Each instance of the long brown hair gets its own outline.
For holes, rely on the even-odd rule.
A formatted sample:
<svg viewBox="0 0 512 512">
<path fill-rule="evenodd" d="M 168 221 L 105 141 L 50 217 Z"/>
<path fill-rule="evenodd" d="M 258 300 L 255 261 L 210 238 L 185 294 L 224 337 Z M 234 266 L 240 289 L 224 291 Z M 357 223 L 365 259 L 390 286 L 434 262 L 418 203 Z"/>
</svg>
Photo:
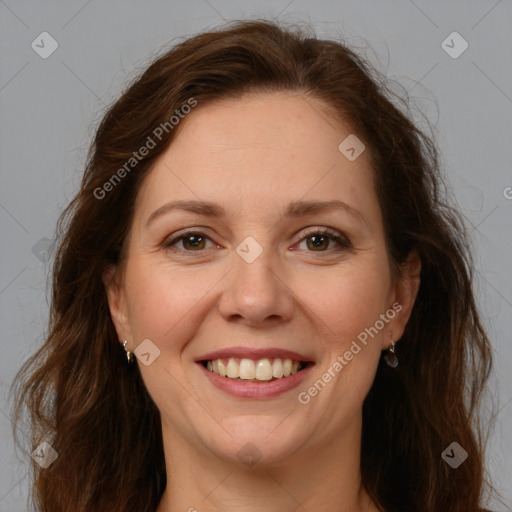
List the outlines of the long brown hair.
<svg viewBox="0 0 512 512">
<path fill-rule="evenodd" d="M 169 146 L 176 132 L 168 120 L 185 105 L 238 96 L 248 91 L 298 91 L 325 102 L 363 140 L 370 154 L 393 268 L 398 270 L 412 250 L 416 250 L 422 261 L 421 284 L 411 317 L 396 350 L 400 364 L 394 370 L 381 362 L 363 408 L 362 481 L 370 496 L 384 511 L 467 512 L 477 511 L 485 489 L 482 431 L 478 422 L 478 409 L 491 367 L 491 349 L 478 314 L 471 285 L 472 261 L 462 219 L 445 197 L 437 150 L 432 138 L 416 127 L 375 69 L 342 43 L 318 39 L 300 28 L 285 28 L 268 21 L 245 21 L 188 39 L 156 59 L 107 111 L 94 137 L 80 189 L 58 221 L 59 248 L 55 257 L 49 331 L 44 345 L 24 365 L 15 379 L 14 418 L 17 424 L 28 410 L 33 447 L 47 439 L 59 457 L 44 470 L 34 462 L 33 500 L 42 512 L 153 512 L 167 484 L 159 412 L 144 387 L 137 365 L 127 366 L 110 316 L 102 277 L 108 265 L 118 265 L 123 257 L 137 193 L 156 158 Z M 461 466 L 453 470 L 440 455 L 454 440 L 470 455 Z M 168 127 L 145 156 L 131 160 L 161 125 Z"/>
</svg>

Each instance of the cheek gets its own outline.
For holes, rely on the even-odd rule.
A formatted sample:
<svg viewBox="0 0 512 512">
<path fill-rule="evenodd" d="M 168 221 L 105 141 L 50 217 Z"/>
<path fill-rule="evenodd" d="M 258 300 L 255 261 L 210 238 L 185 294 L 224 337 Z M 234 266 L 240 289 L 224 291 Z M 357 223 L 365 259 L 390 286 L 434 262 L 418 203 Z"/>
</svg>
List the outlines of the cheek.
<svg viewBox="0 0 512 512">
<path fill-rule="evenodd" d="M 326 329 L 327 339 L 336 346 L 348 344 L 367 328 L 372 327 L 389 305 L 388 301 L 390 286 L 390 274 L 376 259 L 368 258 L 366 262 L 361 261 L 357 263 L 344 265 L 321 272 L 302 273 L 297 277 L 295 289 L 308 310 L 313 311 Z"/>
<path fill-rule="evenodd" d="M 187 329 L 192 336 L 196 322 L 190 321 L 194 316 L 195 308 L 201 309 L 200 304 L 223 275 L 213 269 L 205 272 L 188 268 L 179 268 L 159 262 L 149 262 L 142 258 L 127 267 L 126 279 L 127 293 L 129 304 L 129 316 L 136 344 L 145 338 L 150 338 L 162 348 L 170 340 L 187 339 Z"/>
<path fill-rule="evenodd" d="M 324 356 L 321 361 L 322 373 L 310 388 L 301 388 L 303 398 L 311 400 L 310 407 L 321 410 L 326 429 L 338 433 L 340 424 L 345 424 L 359 414 L 363 402 L 373 382 L 381 354 L 381 338 L 386 335 L 386 328 L 375 331 L 375 325 L 389 306 L 390 274 L 377 258 L 367 258 L 364 262 L 360 259 L 357 264 L 348 264 L 328 272 L 313 275 L 303 274 L 296 281 L 307 310 L 312 311 L 319 342 L 323 344 Z"/>
</svg>

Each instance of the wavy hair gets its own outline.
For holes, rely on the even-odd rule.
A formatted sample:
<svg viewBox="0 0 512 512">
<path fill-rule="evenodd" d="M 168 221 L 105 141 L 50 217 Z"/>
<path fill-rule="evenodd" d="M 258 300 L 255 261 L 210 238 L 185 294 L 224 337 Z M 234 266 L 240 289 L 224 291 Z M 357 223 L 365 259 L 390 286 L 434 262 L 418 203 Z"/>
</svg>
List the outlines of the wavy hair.
<svg viewBox="0 0 512 512">
<path fill-rule="evenodd" d="M 57 225 L 58 247 L 54 261 L 48 334 L 42 347 L 22 366 L 14 382 L 15 401 L 12 414 L 16 425 L 28 417 L 32 447 L 47 439 L 60 456 L 45 470 L 32 461 L 33 478 L 32 499 L 41 512 L 154 512 L 167 483 L 159 412 L 144 385 L 137 365 L 127 365 L 110 315 L 102 275 L 123 260 L 137 192 L 158 156 L 170 145 L 178 130 L 163 130 L 157 145 L 128 169 L 125 165 L 155 132 L 192 98 L 200 104 L 257 91 L 296 91 L 324 102 L 338 119 L 346 121 L 368 149 L 384 223 L 386 241 L 394 273 L 414 249 L 422 262 L 421 283 L 412 313 L 396 352 L 401 364 L 393 370 L 381 361 L 373 385 L 364 402 L 361 463 L 362 483 L 373 500 L 387 512 L 470 512 L 479 510 L 486 486 L 483 457 L 484 443 L 478 410 L 492 365 L 490 344 L 479 317 L 471 284 L 473 267 L 469 242 L 461 215 L 448 202 L 434 137 L 416 127 L 405 101 L 390 91 L 384 76 L 343 43 L 319 39 L 303 28 L 287 27 L 263 19 L 235 23 L 184 40 L 153 60 L 106 112 L 94 136 L 79 191 L 62 214 Z M 455 440 L 470 454 L 467 460 L 455 471 L 444 462 L 440 453 Z M 112 181 L 115 173 L 123 179 Z"/>
</svg>

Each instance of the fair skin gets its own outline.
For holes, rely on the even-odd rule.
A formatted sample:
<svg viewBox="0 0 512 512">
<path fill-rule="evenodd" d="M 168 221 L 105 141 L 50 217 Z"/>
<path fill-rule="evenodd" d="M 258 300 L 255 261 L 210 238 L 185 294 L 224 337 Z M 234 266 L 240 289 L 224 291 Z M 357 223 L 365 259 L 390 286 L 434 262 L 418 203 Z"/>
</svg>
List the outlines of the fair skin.
<svg viewBox="0 0 512 512">
<path fill-rule="evenodd" d="M 250 512 L 301 511 L 373 512 L 379 510 L 362 488 L 359 469 L 363 401 L 371 386 L 382 351 L 402 336 L 419 286 L 419 258 L 411 257 L 403 267 L 403 278 L 393 279 L 386 249 L 381 210 L 376 195 L 367 151 L 351 162 L 337 148 L 351 132 L 349 125 L 334 122 L 322 103 L 294 92 L 260 93 L 198 106 L 180 124 L 177 138 L 159 158 L 138 193 L 126 260 L 116 281 L 105 279 L 112 318 L 121 341 L 126 339 L 130 351 L 148 338 L 161 352 L 148 367 L 137 360 L 146 387 L 161 413 L 168 484 L 157 512 L 239 510 Z M 292 350 L 313 362 L 299 385 L 272 397 L 236 397 L 213 385 L 206 370 L 196 359 L 213 351 L 235 347 Z M 365 329 L 371 327 L 396 302 L 402 306 L 366 344 L 337 373 L 332 367 Z M 157 216 L 147 225 L 150 215 L 167 202 L 178 200 L 210 201 L 224 208 L 224 216 L 208 216 L 177 209 Z M 325 201 L 340 200 L 360 212 L 354 215 L 341 208 L 294 217 L 283 216 L 292 201 Z M 262 253 L 249 264 L 235 249 L 250 235 L 262 247 Z M 306 404 L 297 399 L 330 369 L 332 379 Z M 166 249 L 163 242 L 189 228 L 204 238 L 198 245 L 190 234 Z M 327 228 L 350 241 L 349 248 L 313 232 Z M 236 454 L 244 447 L 257 460 L 253 466 Z M 263 380 L 251 386 L 267 386 Z"/>
</svg>

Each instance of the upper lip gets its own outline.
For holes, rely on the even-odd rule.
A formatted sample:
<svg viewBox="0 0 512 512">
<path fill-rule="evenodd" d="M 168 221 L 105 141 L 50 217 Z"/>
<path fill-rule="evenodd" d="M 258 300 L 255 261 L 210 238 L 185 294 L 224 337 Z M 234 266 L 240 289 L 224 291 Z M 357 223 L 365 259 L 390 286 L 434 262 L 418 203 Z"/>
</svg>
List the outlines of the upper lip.
<svg viewBox="0 0 512 512">
<path fill-rule="evenodd" d="M 196 362 L 220 359 L 224 359 L 232 357 L 243 359 L 243 358 L 255 360 L 266 358 L 286 358 L 302 362 L 314 362 L 312 357 L 294 351 L 277 348 L 254 348 L 238 346 L 217 350 L 203 355 L 196 359 Z"/>
</svg>

